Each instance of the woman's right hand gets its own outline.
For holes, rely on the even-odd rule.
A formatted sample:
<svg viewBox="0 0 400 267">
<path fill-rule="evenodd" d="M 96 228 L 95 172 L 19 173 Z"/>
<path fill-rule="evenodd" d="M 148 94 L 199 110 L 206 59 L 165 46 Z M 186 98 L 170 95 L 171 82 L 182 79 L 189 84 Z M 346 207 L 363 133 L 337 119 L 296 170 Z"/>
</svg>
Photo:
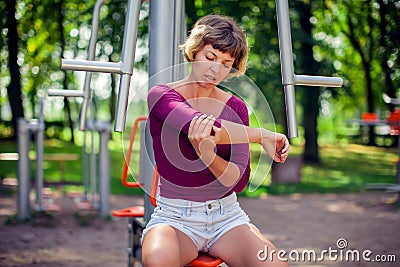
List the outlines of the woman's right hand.
<svg viewBox="0 0 400 267">
<path fill-rule="evenodd" d="M 189 127 L 188 134 L 188 138 L 200 159 L 208 166 L 215 158 L 216 154 L 215 150 L 216 146 L 215 139 L 211 134 L 212 130 L 216 127 L 213 126 L 216 118 L 213 116 L 204 114 L 199 117 L 194 117 L 191 122 Z"/>
</svg>

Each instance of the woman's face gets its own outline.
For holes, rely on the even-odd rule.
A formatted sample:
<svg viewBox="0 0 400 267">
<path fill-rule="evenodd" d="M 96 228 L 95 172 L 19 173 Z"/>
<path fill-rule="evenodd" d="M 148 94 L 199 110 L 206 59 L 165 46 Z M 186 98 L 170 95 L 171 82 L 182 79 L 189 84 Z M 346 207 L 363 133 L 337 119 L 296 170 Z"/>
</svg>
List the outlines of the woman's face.
<svg viewBox="0 0 400 267">
<path fill-rule="evenodd" d="M 201 50 L 197 52 L 193 61 L 192 68 L 192 74 L 197 83 L 198 83 L 203 87 L 209 88 L 217 85 L 227 77 L 231 70 L 235 59 L 228 53 L 223 53 L 218 50 L 213 48 L 212 45 L 205 45 Z"/>
</svg>

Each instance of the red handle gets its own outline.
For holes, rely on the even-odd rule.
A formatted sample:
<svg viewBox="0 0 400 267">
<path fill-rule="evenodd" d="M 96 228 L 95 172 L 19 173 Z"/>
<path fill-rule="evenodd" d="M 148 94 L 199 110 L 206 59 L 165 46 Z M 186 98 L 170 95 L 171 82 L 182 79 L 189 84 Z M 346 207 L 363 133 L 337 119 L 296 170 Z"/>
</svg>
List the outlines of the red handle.
<svg viewBox="0 0 400 267">
<path fill-rule="evenodd" d="M 134 122 L 130 137 L 130 141 L 128 149 L 124 163 L 121 179 L 123 185 L 130 188 L 135 188 L 140 187 L 140 185 L 139 181 L 135 182 L 133 182 L 127 181 L 127 177 L 129 164 L 131 158 L 133 146 L 134 141 L 139 122 L 147 120 L 147 116 L 145 115 L 139 115 Z"/>
<path fill-rule="evenodd" d="M 154 172 L 152 181 L 152 185 L 150 193 L 150 200 L 151 204 L 155 207 L 157 206 L 156 198 L 158 186 L 159 180 L 159 176 L 157 166 L 156 164 L 154 167 Z"/>
</svg>

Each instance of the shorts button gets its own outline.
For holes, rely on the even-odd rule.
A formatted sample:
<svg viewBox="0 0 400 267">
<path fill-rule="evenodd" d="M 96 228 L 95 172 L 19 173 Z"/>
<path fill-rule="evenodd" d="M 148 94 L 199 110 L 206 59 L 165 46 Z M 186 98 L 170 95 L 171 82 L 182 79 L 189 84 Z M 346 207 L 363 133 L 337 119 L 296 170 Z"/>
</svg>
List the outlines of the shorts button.
<svg viewBox="0 0 400 267">
<path fill-rule="evenodd" d="M 207 209 L 209 209 L 213 208 L 212 207 L 211 203 L 210 205 L 209 203 L 207 207 L 209 208 Z"/>
</svg>

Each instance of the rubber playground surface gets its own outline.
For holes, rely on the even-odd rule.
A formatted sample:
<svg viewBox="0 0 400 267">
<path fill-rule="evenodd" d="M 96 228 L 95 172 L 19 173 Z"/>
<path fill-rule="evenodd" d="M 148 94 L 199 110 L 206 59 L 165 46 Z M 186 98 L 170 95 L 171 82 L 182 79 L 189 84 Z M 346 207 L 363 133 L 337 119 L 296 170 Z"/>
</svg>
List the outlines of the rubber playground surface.
<svg viewBox="0 0 400 267">
<path fill-rule="evenodd" d="M 263 198 L 239 198 L 240 203 L 254 224 L 279 248 L 287 254 L 279 254 L 287 258 L 292 266 L 400 266 L 400 208 L 392 205 L 396 195 L 379 191 L 371 191 L 354 194 L 319 194 L 279 196 L 270 196 Z M 30 223 L 5 225 L 6 220 L 16 213 L 16 196 L 0 194 L 0 266 L 126 266 L 127 219 L 121 218 L 104 219 L 88 215 L 77 217 L 73 200 L 60 194 L 55 200 L 62 206 L 62 211 L 50 218 L 41 217 Z M 139 197 L 111 195 L 111 209 L 118 209 L 142 203 L 142 199 Z M 264 248 L 260 248 L 259 255 L 253 255 L 267 261 L 271 252 Z"/>
</svg>

